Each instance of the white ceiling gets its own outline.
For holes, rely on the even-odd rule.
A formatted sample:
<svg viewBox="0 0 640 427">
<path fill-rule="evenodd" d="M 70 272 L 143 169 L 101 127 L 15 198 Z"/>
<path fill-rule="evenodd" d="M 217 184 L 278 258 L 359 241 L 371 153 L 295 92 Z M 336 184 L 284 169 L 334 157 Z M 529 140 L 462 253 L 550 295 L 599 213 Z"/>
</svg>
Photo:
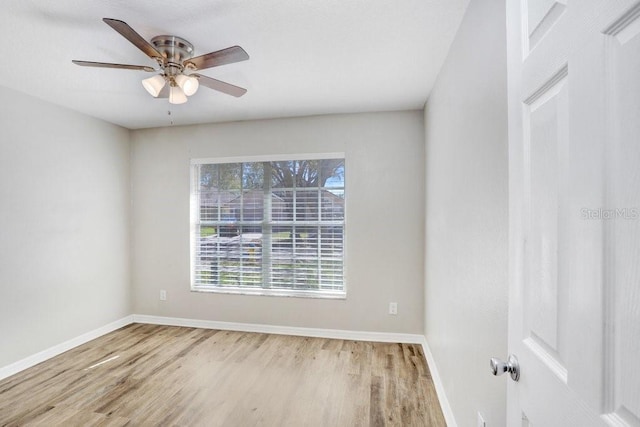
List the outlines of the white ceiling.
<svg viewBox="0 0 640 427">
<path fill-rule="evenodd" d="M 338 113 L 398 110 L 422 108 L 446 55 L 468 2 L 464 0 L 184 0 L 177 1 L 139 0 L 3 0 L 0 15 L 1 55 L 0 84 L 95 117 L 132 129 L 186 124 Z M 143 88 L 140 81 L 151 74 L 140 71 L 89 68 L 72 65 L 71 59 L 157 66 L 154 62 L 102 21 L 103 16 L 125 21 L 147 40 L 159 34 L 177 35 L 195 44 L 195 56 L 235 45 L 243 46 L 251 60 L 201 71 L 206 75 L 246 88 L 249 92 L 239 99 L 203 87 L 183 105 L 170 105 L 167 99 L 153 99 Z"/>
</svg>

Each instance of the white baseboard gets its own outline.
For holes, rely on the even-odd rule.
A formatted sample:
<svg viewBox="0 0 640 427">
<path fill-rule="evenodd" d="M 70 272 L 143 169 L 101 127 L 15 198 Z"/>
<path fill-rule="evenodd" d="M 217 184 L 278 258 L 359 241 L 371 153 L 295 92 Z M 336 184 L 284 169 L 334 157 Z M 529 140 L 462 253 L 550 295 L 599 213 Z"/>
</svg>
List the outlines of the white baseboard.
<svg viewBox="0 0 640 427">
<path fill-rule="evenodd" d="M 385 342 L 390 342 L 422 344 L 424 340 L 424 336 L 417 334 L 391 333 L 312 328 L 283 326 L 215 321 L 179 318 L 144 315 L 133 315 L 134 322 L 172 326 L 180 326 L 200 328 L 238 331 L 312 337 L 353 340 L 360 341 Z"/>
<path fill-rule="evenodd" d="M 438 372 L 436 364 L 425 337 L 421 335 L 421 342 L 423 349 L 431 375 L 445 420 L 448 427 L 457 427 L 454 415 L 444 390 L 443 384 Z"/>
<path fill-rule="evenodd" d="M 59 344 L 27 357 L 4 367 L 0 367 L 0 380 L 1 380 L 56 356 L 62 353 L 127 325 L 133 323 L 133 316 L 130 315 L 101 327 Z"/>
</svg>

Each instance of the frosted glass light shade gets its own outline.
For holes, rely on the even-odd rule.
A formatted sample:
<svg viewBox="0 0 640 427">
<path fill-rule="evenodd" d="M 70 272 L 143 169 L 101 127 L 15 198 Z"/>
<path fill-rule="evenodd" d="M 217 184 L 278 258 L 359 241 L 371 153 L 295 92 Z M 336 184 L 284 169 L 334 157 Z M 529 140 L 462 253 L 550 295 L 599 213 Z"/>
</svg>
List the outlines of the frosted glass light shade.
<svg viewBox="0 0 640 427">
<path fill-rule="evenodd" d="M 186 102 L 187 102 L 187 98 L 184 92 L 180 87 L 176 86 L 171 86 L 170 91 L 169 98 L 169 102 L 172 104 L 182 104 Z"/>
<path fill-rule="evenodd" d="M 196 93 L 198 89 L 199 85 L 198 79 L 196 77 L 184 75 L 185 74 L 180 74 L 174 79 L 180 88 L 184 91 L 185 95 L 190 96 Z"/>
<path fill-rule="evenodd" d="M 166 83 L 165 78 L 161 75 L 155 75 L 155 76 L 145 79 L 142 82 L 143 87 L 147 90 L 148 93 L 155 97 L 159 95 Z"/>
</svg>

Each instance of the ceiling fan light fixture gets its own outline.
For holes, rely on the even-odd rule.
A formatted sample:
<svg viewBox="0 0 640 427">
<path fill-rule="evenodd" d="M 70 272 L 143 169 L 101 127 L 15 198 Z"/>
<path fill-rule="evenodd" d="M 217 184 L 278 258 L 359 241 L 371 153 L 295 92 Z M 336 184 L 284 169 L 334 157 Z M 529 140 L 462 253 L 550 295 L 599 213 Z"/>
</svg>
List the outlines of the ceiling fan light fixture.
<svg viewBox="0 0 640 427">
<path fill-rule="evenodd" d="M 186 96 L 191 96 L 197 92 L 199 85 L 198 79 L 196 77 L 184 75 L 185 74 L 179 74 L 175 79 L 177 84 L 184 92 Z"/>
<path fill-rule="evenodd" d="M 169 101 L 172 104 L 182 104 L 186 102 L 187 102 L 187 96 L 186 96 L 184 91 L 178 86 L 173 86 L 173 84 L 170 88 Z"/>
<path fill-rule="evenodd" d="M 158 96 L 166 83 L 164 76 L 160 75 L 155 75 L 155 76 L 142 80 L 142 84 L 145 89 L 150 94 L 154 97 L 158 97 Z"/>
</svg>

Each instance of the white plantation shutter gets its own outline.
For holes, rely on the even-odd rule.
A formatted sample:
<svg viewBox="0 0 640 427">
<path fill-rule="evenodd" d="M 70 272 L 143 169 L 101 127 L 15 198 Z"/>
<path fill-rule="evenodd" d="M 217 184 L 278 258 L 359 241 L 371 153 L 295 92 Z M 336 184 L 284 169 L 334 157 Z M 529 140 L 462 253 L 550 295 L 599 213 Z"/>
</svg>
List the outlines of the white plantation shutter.
<svg viewBox="0 0 640 427">
<path fill-rule="evenodd" d="M 344 182 L 344 158 L 221 163 L 194 161 L 192 165 L 192 191 L 191 198 L 192 234 L 191 238 L 192 290 L 248 293 L 339 297 L 345 295 L 344 274 L 345 191 Z"/>
</svg>

